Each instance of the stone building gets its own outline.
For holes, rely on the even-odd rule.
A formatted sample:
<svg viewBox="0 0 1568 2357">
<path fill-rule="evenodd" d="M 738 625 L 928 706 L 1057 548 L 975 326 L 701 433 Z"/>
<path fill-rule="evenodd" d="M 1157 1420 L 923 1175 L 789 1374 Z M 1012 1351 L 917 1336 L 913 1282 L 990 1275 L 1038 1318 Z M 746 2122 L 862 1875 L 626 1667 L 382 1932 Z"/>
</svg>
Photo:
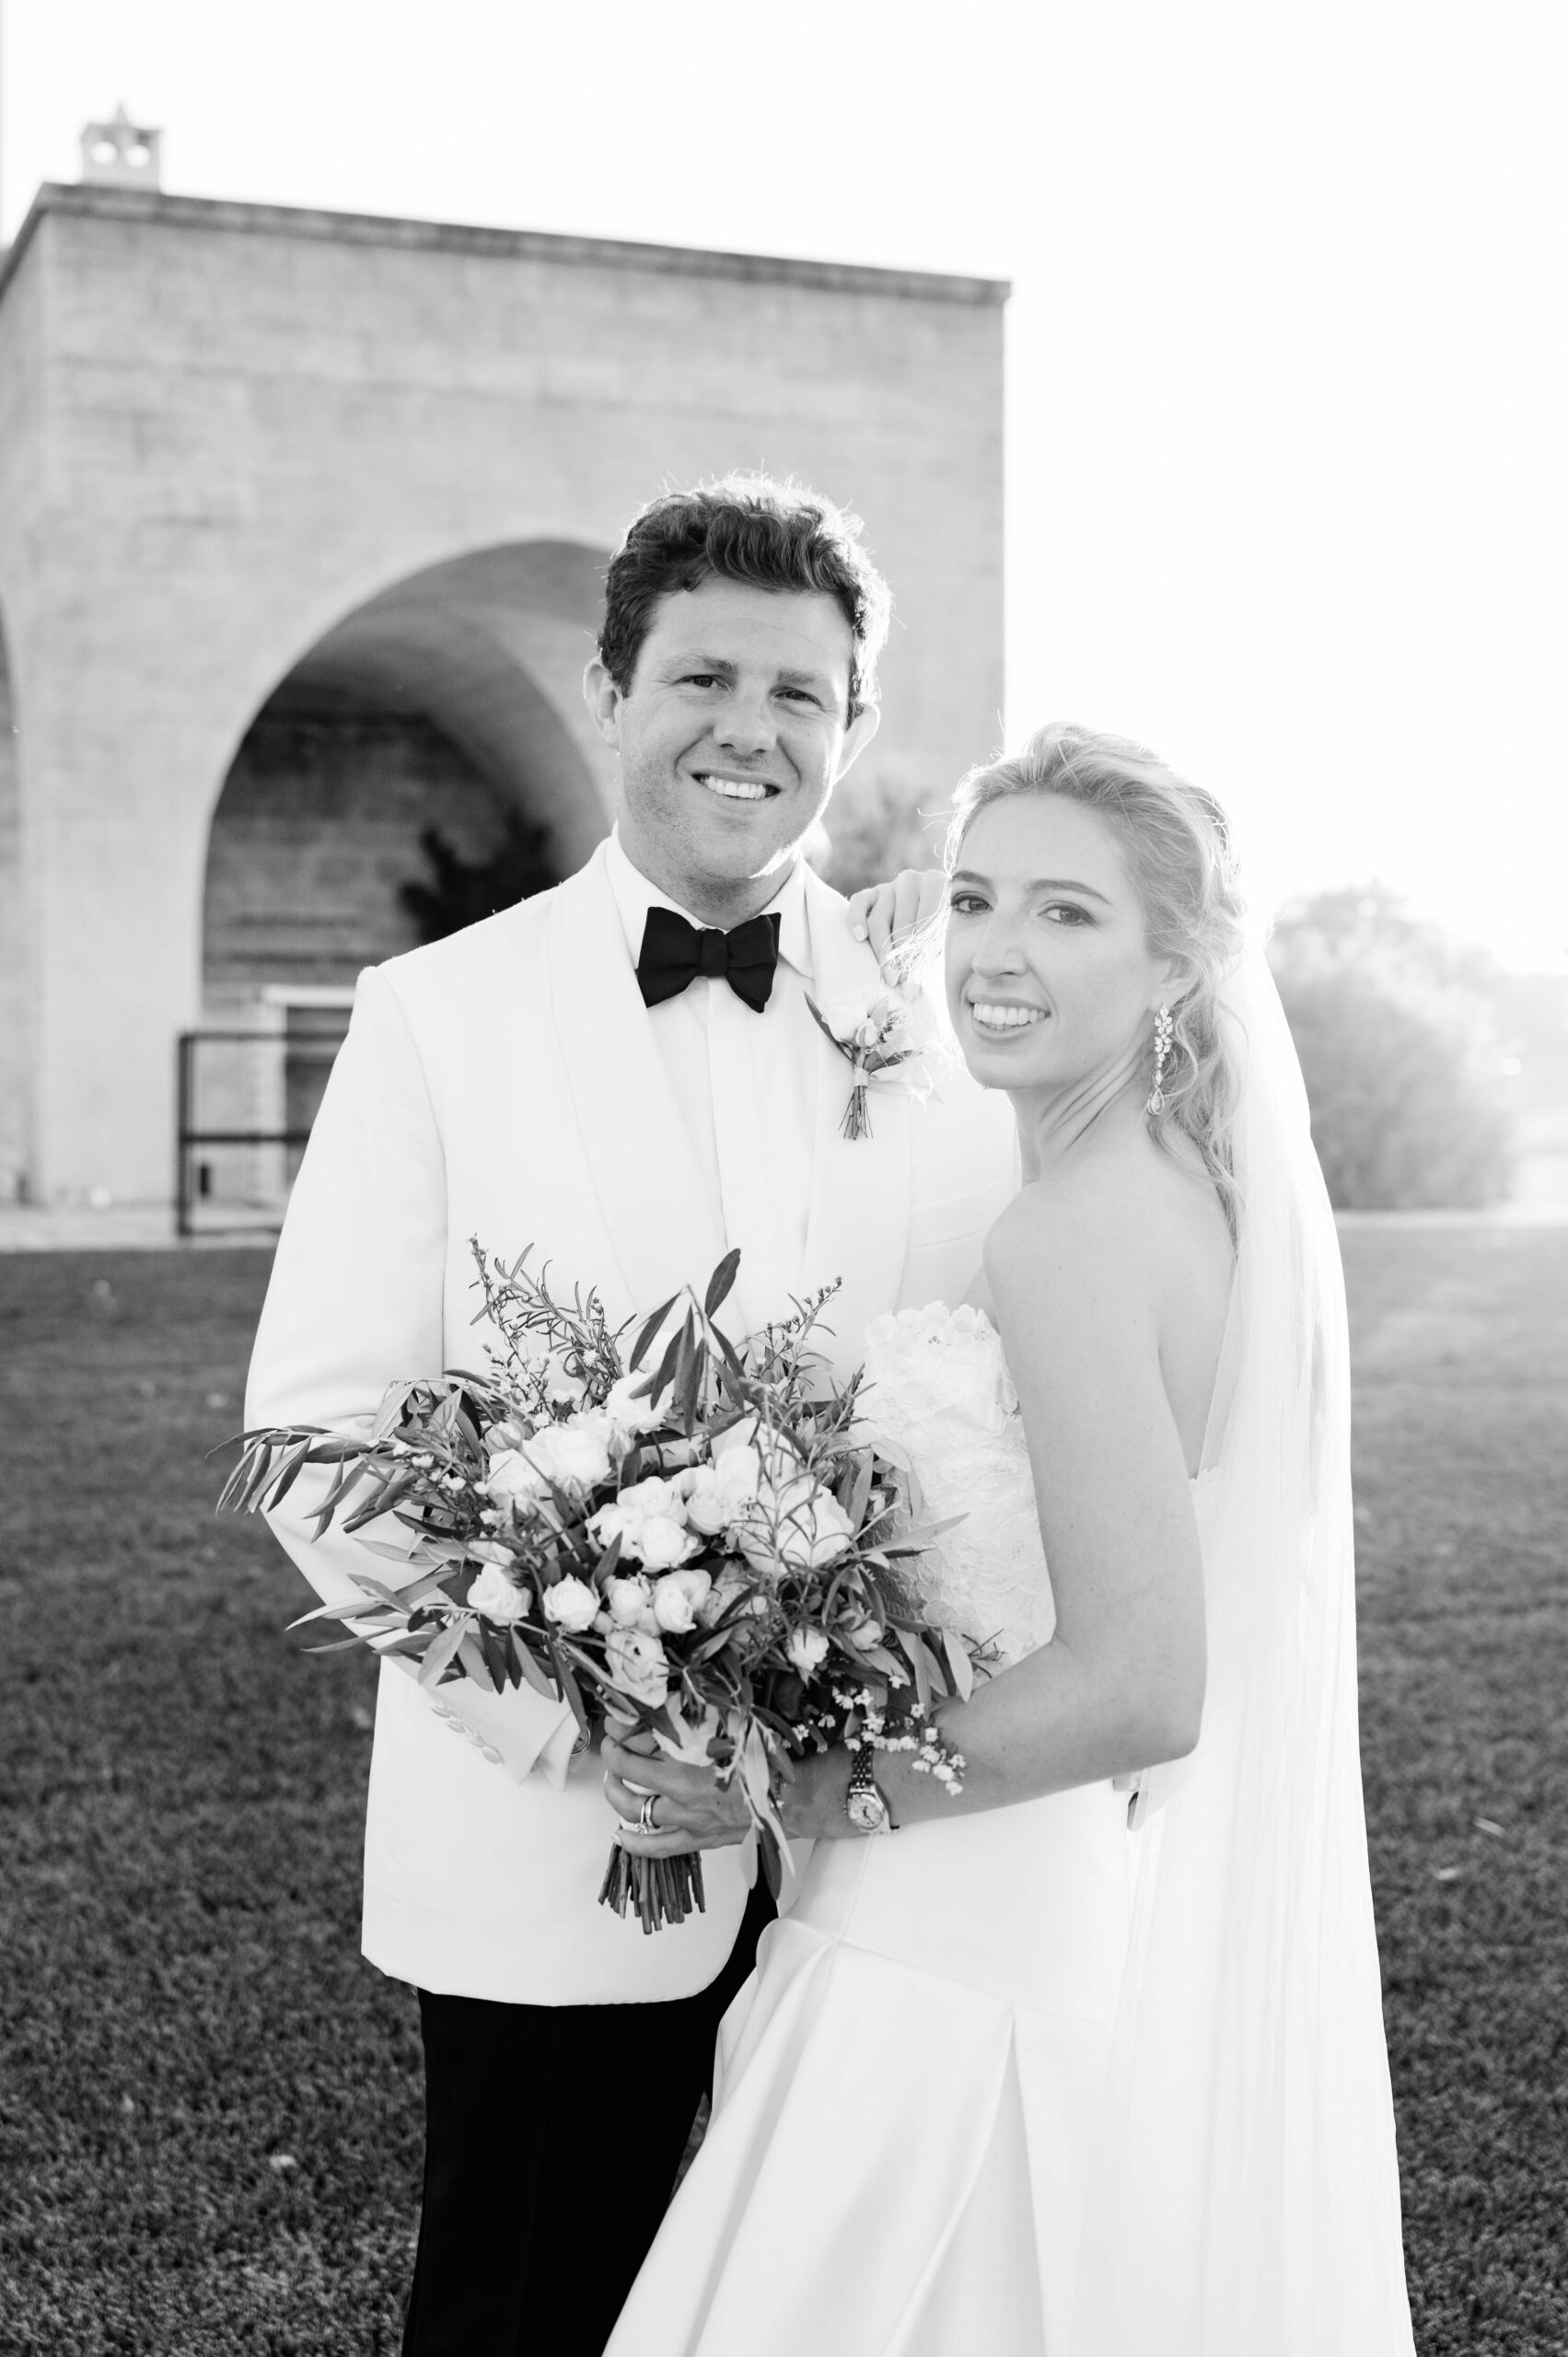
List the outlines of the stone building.
<svg viewBox="0 0 1568 2357">
<path fill-rule="evenodd" d="M 192 1182 L 209 1218 L 274 1214 L 314 1102 L 358 967 L 411 945 L 437 861 L 482 870 L 510 847 L 566 874 L 609 827 L 613 771 L 580 702 L 608 552 L 630 514 L 659 486 L 743 465 L 795 473 L 857 509 L 898 599 L 880 732 L 835 819 L 842 846 L 892 815 L 938 808 L 960 769 L 995 742 L 1001 706 L 1002 308 L 1006 289 L 992 282 L 173 197 L 156 187 L 156 140 L 122 122 L 98 127 L 83 185 L 42 187 L 0 270 L 0 1194 L 44 1204 L 172 1201 L 181 1036 L 232 1033 L 186 1050 Z"/>
</svg>

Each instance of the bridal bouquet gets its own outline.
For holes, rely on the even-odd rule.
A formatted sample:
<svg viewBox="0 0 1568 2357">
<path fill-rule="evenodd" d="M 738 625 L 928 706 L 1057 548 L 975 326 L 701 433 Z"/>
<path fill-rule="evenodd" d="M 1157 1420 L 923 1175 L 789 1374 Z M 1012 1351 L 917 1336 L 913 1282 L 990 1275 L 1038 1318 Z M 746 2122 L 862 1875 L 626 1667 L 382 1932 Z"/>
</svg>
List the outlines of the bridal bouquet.
<svg viewBox="0 0 1568 2357">
<path fill-rule="evenodd" d="M 368 1438 L 295 1427 L 250 1432 L 219 1504 L 250 1511 L 278 1505 L 306 1466 L 331 1468 L 327 1492 L 311 1511 L 317 1538 L 335 1520 L 393 1569 L 354 1574 L 358 1599 L 319 1608 L 294 1625 L 335 1619 L 378 1653 L 411 1655 L 425 1687 L 468 1678 L 496 1693 L 524 1681 L 571 1706 L 586 1741 L 605 1724 L 645 1731 L 669 1755 L 709 1761 L 724 1782 L 738 1776 L 751 1820 L 745 1864 L 778 1886 L 784 1836 L 778 1806 L 789 1759 L 850 1738 L 914 1752 L 914 1761 L 955 1792 L 962 1764 L 929 1718 L 935 1699 L 969 1692 L 983 1656 L 951 1632 L 925 1625 L 897 1567 L 939 1534 L 911 1529 L 898 1512 L 897 1474 L 856 1434 L 856 1379 L 837 1387 L 809 1341 L 831 1286 L 738 1349 L 714 1321 L 734 1282 L 739 1253 L 727 1254 L 702 1295 L 688 1288 L 646 1318 L 623 1357 L 628 1328 L 611 1331 L 596 1292 L 557 1303 L 542 1274 L 489 1260 L 474 1240 L 482 1310 L 501 1340 L 482 1375 L 459 1371 L 390 1386 Z M 653 1930 L 703 1905 L 700 1856 L 646 1860 L 614 1845 L 600 1899 Z M 394 1547 L 364 1533 L 387 1515 L 406 1526 L 411 1543 Z"/>
</svg>

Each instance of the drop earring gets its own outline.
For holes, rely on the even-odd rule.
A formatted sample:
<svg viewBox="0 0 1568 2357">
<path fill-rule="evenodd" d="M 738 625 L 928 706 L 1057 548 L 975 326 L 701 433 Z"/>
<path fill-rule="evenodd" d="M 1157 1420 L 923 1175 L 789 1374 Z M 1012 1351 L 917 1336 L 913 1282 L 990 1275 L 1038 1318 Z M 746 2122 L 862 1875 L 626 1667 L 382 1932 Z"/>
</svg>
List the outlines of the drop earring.
<svg viewBox="0 0 1568 2357">
<path fill-rule="evenodd" d="M 1156 1016 L 1154 1032 L 1155 1056 L 1152 1088 L 1146 1102 L 1146 1113 L 1156 1117 L 1164 1110 L 1165 1101 L 1161 1085 L 1171 1051 L 1174 1027 L 1169 1007 L 1162 1004 Z"/>
</svg>

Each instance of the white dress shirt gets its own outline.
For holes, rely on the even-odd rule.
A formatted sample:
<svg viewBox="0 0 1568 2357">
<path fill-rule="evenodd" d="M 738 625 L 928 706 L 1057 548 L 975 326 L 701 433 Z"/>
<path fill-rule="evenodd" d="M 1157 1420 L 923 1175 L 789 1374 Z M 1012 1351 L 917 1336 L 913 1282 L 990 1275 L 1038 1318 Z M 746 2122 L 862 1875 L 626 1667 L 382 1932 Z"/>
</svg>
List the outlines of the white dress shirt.
<svg viewBox="0 0 1568 2357">
<path fill-rule="evenodd" d="M 647 1010 L 653 1034 L 728 1247 L 742 1249 L 735 1297 L 735 1330 L 750 1332 L 788 1314 L 792 1296 L 801 1291 L 815 1154 L 817 1031 L 806 1000 L 813 971 L 803 875 L 796 862 L 764 912 L 780 917 L 779 959 L 768 1004 L 760 1013 L 746 1004 L 723 979 L 698 976 L 680 994 Z M 624 853 L 616 830 L 606 845 L 607 873 L 634 967 L 639 957 L 647 911 L 656 905 L 672 910 L 703 930 L 702 922 L 647 881 Z"/>
</svg>

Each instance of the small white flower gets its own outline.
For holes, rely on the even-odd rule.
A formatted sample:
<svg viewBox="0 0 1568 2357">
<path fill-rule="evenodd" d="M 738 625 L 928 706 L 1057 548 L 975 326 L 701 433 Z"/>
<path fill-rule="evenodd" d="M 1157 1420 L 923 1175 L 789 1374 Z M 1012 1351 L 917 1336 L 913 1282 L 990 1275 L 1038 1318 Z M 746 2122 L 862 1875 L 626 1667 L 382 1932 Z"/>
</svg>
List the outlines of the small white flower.
<svg viewBox="0 0 1568 2357">
<path fill-rule="evenodd" d="M 789 1657 L 803 1677 L 809 1678 L 819 1666 L 828 1655 L 830 1648 L 828 1637 L 819 1629 L 803 1627 L 792 1631 L 787 1642 L 786 1650 Z"/>
<path fill-rule="evenodd" d="M 653 1593 L 654 1616 L 660 1629 L 668 1633 L 685 1633 L 696 1625 L 698 1610 L 708 1595 L 712 1584 L 709 1573 L 698 1567 L 673 1570 L 659 1580 Z"/>
<path fill-rule="evenodd" d="M 596 1591 L 587 1583 L 569 1573 L 543 1591 L 542 1603 L 546 1617 L 568 1632 L 578 1633 L 592 1626 L 600 1606 Z"/>
<path fill-rule="evenodd" d="M 530 1601 L 529 1590 L 518 1585 L 495 1563 L 487 1562 L 470 1586 L 466 1600 L 469 1608 L 499 1625 L 507 1625 L 527 1615 Z"/>
</svg>

